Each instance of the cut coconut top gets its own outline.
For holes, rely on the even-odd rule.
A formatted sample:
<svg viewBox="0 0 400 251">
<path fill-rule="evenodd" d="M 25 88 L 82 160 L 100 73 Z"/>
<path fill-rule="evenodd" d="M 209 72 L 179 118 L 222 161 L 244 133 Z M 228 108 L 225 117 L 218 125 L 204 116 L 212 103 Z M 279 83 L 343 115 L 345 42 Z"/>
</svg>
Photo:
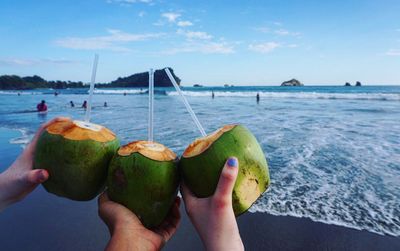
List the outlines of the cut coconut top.
<svg viewBox="0 0 400 251">
<path fill-rule="evenodd" d="M 48 126 L 46 129 L 47 133 L 53 134 L 60 135 L 67 139 L 76 140 L 93 140 L 99 142 L 108 142 L 114 140 L 116 137 L 114 133 L 108 129 L 100 125 L 95 124 L 82 121 L 76 121 L 67 120 L 65 121 L 56 121 Z"/>
<path fill-rule="evenodd" d="M 176 154 L 171 150 L 165 146 L 161 144 L 156 142 L 146 141 L 135 141 L 123 146 L 118 150 L 118 154 L 121 156 L 128 156 L 132 154 L 133 153 L 137 152 L 150 159 L 160 161 L 170 161 L 176 159 Z"/>
<path fill-rule="evenodd" d="M 187 158 L 199 155 L 209 148 L 221 135 L 228 131 L 232 130 L 236 125 L 225 125 L 225 126 L 217 130 L 211 134 L 206 136 L 207 137 L 198 138 L 187 147 L 183 154 L 183 157 Z"/>
</svg>

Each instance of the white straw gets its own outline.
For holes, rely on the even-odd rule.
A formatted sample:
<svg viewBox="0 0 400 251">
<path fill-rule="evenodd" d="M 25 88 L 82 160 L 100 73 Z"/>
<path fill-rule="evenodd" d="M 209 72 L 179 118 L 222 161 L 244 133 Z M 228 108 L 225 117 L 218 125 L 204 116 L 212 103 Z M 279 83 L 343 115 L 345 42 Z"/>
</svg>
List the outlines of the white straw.
<svg viewBox="0 0 400 251">
<path fill-rule="evenodd" d="M 203 137 L 207 136 L 206 132 L 205 131 L 199 121 L 197 117 L 192 109 L 190 105 L 183 94 L 179 86 L 176 82 L 174 77 L 172 75 L 168 68 L 165 68 L 165 72 L 166 72 L 170 80 L 182 99 L 184 104 L 185 104 L 186 108 L 190 115 L 191 115 L 192 119 L 196 125 Z"/>
<path fill-rule="evenodd" d="M 90 118 L 92 105 L 92 96 L 93 96 L 95 80 L 96 76 L 98 60 L 99 57 L 98 54 L 95 54 L 92 71 L 91 82 L 90 84 L 89 97 L 87 104 L 87 107 L 85 117 L 85 122 L 90 122 Z"/>
<path fill-rule="evenodd" d="M 148 128 L 148 141 L 152 142 L 153 140 L 153 124 L 154 108 L 153 103 L 154 105 L 154 74 L 153 69 L 150 69 L 149 74 L 149 101 Z"/>
</svg>

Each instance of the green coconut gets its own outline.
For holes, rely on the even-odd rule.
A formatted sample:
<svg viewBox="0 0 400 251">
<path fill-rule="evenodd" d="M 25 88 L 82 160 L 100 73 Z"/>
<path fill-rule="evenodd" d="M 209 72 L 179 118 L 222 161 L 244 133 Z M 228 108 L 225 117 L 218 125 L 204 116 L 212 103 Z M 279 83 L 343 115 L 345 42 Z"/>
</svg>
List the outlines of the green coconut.
<svg viewBox="0 0 400 251">
<path fill-rule="evenodd" d="M 252 133 L 246 127 L 239 125 L 228 125 L 205 137 L 197 139 L 184 151 L 179 163 L 179 169 L 181 170 L 183 179 L 188 188 L 198 197 L 203 198 L 208 197 L 213 195 L 217 186 L 221 172 L 225 163 L 230 156 L 234 156 L 238 158 L 239 164 L 239 171 L 233 191 L 232 198 L 233 208 L 236 216 L 246 212 L 252 205 L 266 190 L 270 183 L 268 165 L 264 154 L 258 142 Z"/>
<path fill-rule="evenodd" d="M 136 141 L 121 147 L 114 156 L 110 163 L 107 181 L 108 188 L 107 192 L 110 199 L 125 206 L 137 215 L 145 227 L 150 228 L 156 227 L 163 222 L 172 206 L 176 197 L 179 183 L 179 174 L 176 165 L 176 155 L 169 149 L 163 145 L 158 143 L 146 141 Z"/>
<path fill-rule="evenodd" d="M 119 142 L 114 133 L 102 126 L 86 122 L 69 120 L 67 121 L 57 121 L 49 125 L 40 136 L 37 145 L 35 152 L 33 169 L 46 169 L 49 173 L 49 179 L 42 184 L 48 192 L 74 200 L 83 201 L 90 200 L 97 196 L 104 187 L 107 175 L 108 164 L 119 146 Z"/>
</svg>

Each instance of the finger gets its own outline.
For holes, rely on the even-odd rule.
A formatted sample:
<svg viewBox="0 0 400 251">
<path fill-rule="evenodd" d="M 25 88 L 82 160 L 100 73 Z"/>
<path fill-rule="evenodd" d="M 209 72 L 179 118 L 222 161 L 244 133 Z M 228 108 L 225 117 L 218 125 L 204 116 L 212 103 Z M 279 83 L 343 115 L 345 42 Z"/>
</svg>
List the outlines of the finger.
<svg viewBox="0 0 400 251">
<path fill-rule="evenodd" d="M 154 230 L 161 236 L 164 241 L 164 243 L 168 241 L 175 233 L 179 225 L 181 217 L 179 208 L 180 204 L 180 200 L 179 197 L 177 197 L 172 208 L 171 209 L 167 217 L 160 227 Z"/>
<path fill-rule="evenodd" d="M 40 136 L 44 129 L 48 127 L 51 124 L 55 122 L 62 121 L 67 121 L 71 119 L 67 117 L 57 117 L 41 125 L 33 138 L 31 142 L 27 147 L 26 149 L 27 153 L 33 154 L 33 151 L 36 146 L 38 140 Z"/>
<path fill-rule="evenodd" d="M 105 202 L 109 201 L 109 199 L 106 191 L 104 191 L 98 198 L 98 207 L 101 208 L 99 207 L 105 203 Z"/>
<path fill-rule="evenodd" d="M 36 185 L 42 183 L 48 179 L 49 175 L 47 171 L 48 170 L 41 169 L 38 169 L 34 170 L 28 171 L 26 175 L 25 176 L 25 181 L 30 185 Z"/>
<path fill-rule="evenodd" d="M 196 198 L 195 196 L 186 185 L 183 180 L 180 186 L 180 192 L 182 196 L 183 200 L 185 204 L 186 205 L 184 206 L 193 204 L 196 200 L 197 196 Z"/>
<path fill-rule="evenodd" d="M 226 203 L 231 203 L 232 193 L 233 189 L 238 173 L 239 163 L 237 158 L 235 157 L 230 157 L 226 162 L 221 173 L 217 187 L 213 197 L 219 200 L 222 200 L 228 202 Z"/>
</svg>

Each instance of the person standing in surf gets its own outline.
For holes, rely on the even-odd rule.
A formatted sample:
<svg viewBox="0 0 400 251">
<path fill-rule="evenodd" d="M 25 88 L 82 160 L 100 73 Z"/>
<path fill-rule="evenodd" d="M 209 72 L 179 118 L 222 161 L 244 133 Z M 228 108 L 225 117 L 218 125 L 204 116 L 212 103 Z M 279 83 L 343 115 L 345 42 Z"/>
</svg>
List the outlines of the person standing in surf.
<svg viewBox="0 0 400 251">
<path fill-rule="evenodd" d="M 82 105 L 82 108 L 86 109 L 87 107 L 87 101 L 85 100 Z"/>
<path fill-rule="evenodd" d="M 47 106 L 44 99 L 43 101 L 42 99 L 41 104 L 40 102 L 37 106 L 37 111 L 39 112 L 43 112 L 47 111 Z"/>
</svg>

